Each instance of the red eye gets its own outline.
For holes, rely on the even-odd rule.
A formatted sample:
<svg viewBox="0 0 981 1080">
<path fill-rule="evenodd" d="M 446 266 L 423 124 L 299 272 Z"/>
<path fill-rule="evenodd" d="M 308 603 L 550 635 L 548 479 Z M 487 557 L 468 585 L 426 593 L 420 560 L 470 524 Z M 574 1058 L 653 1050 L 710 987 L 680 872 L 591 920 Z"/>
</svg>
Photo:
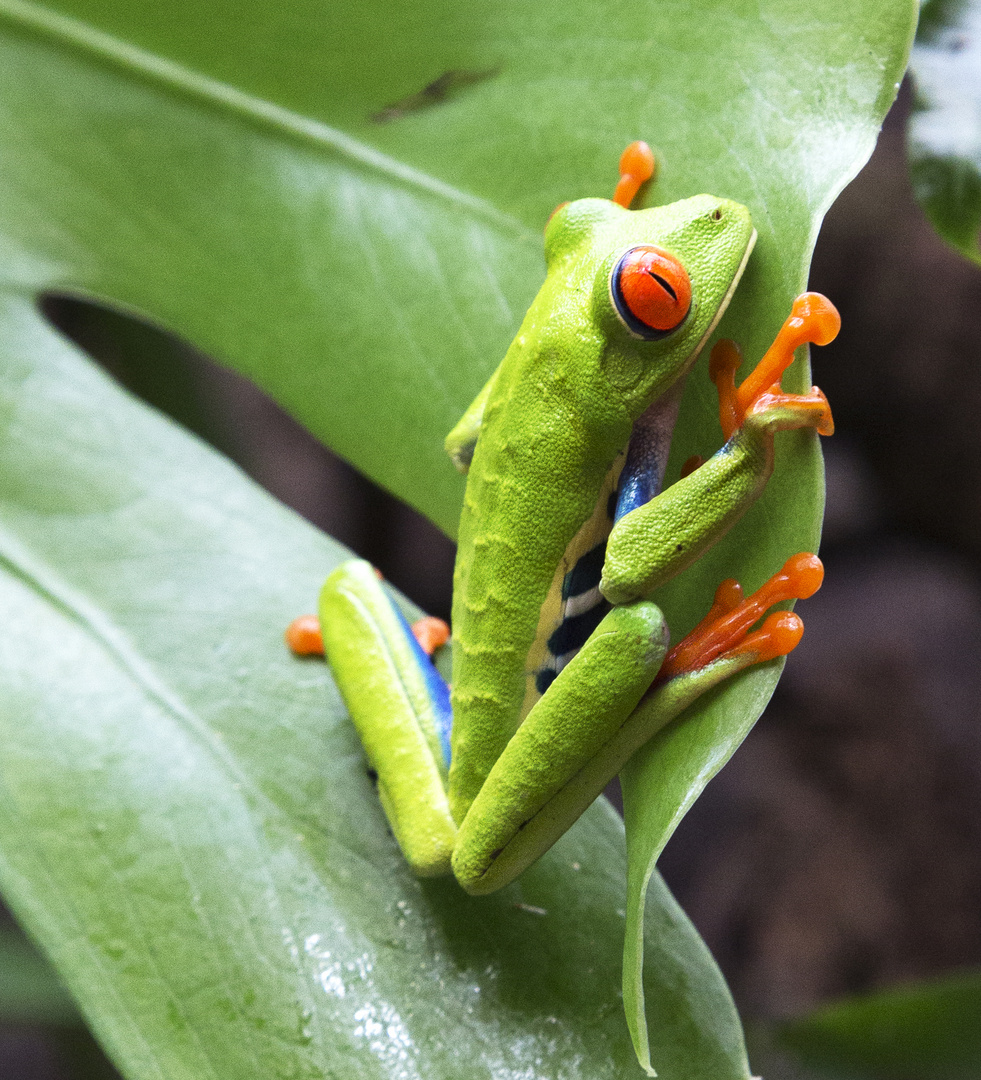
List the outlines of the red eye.
<svg viewBox="0 0 981 1080">
<path fill-rule="evenodd" d="M 620 258 L 612 274 L 611 289 L 615 307 L 621 319 L 632 333 L 647 340 L 656 340 L 677 329 L 687 317 L 691 304 L 691 284 L 686 270 L 677 258 L 660 248 L 650 245 L 641 245 L 630 249 Z"/>
</svg>

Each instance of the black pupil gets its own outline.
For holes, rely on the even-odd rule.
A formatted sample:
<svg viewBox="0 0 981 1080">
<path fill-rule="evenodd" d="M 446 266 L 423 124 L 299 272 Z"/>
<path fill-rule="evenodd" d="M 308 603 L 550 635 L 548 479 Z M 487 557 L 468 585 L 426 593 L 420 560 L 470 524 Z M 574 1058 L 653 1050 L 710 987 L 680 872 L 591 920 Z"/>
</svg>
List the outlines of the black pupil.
<svg viewBox="0 0 981 1080">
<path fill-rule="evenodd" d="M 646 271 L 654 280 L 658 282 L 661 286 L 671 297 L 677 304 L 678 298 L 676 292 L 667 280 L 658 274 L 651 270 Z"/>
</svg>

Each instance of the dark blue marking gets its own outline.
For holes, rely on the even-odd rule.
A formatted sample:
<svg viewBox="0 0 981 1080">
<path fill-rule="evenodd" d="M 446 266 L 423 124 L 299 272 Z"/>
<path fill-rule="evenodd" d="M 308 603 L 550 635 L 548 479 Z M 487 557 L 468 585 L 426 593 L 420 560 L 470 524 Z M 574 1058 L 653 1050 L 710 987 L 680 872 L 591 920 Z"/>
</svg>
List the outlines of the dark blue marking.
<svg viewBox="0 0 981 1080">
<path fill-rule="evenodd" d="M 553 660 L 570 652 L 578 651 L 609 609 L 610 604 L 600 597 L 593 607 L 574 616 L 566 616 L 548 639 L 547 646 Z M 561 595 L 563 601 L 589 592 L 599 585 L 605 557 L 606 544 L 605 539 L 581 556 L 563 579 Z M 544 666 L 535 674 L 535 687 L 540 694 L 544 694 L 558 674 L 554 667 Z"/>
<path fill-rule="evenodd" d="M 536 688 L 540 695 L 544 695 L 546 691 L 555 679 L 558 673 L 552 668 L 543 668 L 536 673 L 535 684 Z"/>
<path fill-rule="evenodd" d="M 618 497 L 614 520 L 617 521 L 631 511 L 645 504 L 660 493 L 661 479 L 657 467 L 657 461 L 650 452 L 650 448 L 640 440 L 632 439 L 628 451 L 627 459 L 619 479 Z"/>
<path fill-rule="evenodd" d="M 565 618 L 548 640 L 549 651 L 556 657 L 561 657 L 571 652 L 577 651 L 582 647 L 610 609 L 611 605 L 604 599 L 600 598 L 594 606 L 572 617 Z"/>
<path fill-rule="evenodd" d="M 563 579 L 561 597 L 563 601 L 591 590 L 599 584 L 603 565 L 605 559 L 606 541 L 604 540 L 580 557 L 571 571 L 567 573 Z"/>
<path fill-rule="evenodd" d="M 452 711 L 449 687 L 430 658 L 418 643 L 407 620 L 399 608 L 389 600 L 405 633 L 425 682 L 428 694 L 433 707 L 435 725 L 445 764 L 449 768 L 451 757 L 450 735 L 452 728 Z"/>
<path fill-rule="evenodd" d="M 612 522 L 615 520 L 615 515 L 618 502 L 618 491 L 615 489 L 610 492 L 608 499 L 606 511 L 608 519 Z"/>
</svg>

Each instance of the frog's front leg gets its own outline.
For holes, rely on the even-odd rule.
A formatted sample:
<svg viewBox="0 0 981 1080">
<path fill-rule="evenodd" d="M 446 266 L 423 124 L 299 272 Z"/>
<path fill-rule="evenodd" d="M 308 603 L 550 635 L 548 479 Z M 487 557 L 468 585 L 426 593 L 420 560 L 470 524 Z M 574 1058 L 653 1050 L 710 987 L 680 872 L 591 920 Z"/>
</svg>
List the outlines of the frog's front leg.
<svg viewBox="0 0 981 1080">
<path fill-rule="evenodd" d="M 737 390 L 732 382 L 739 355 L 730 342 L 720 343 L 713 352 L 712 373 L 719 387 L 721 421 L 728 441 L 713 457 L 650 501 L 619 517 L 610 533 L 600 588 L 611 603 L 624 603 L 649 594 L 692 564 L 727 532 L 763 490 L 773 470 L 775 432 L 811 426 L 824 435 L 833 431 L 830 409 L 824 395 L 815 388 L 806 395 L 785 394 L 778 382 L 800 344 L 807 342 L 825 344 L 835 337 L 841 321 L 831 302 L 818 294 L 804 294 L 795 301 L 793 311 L 759 365 Z"/>
</svg>

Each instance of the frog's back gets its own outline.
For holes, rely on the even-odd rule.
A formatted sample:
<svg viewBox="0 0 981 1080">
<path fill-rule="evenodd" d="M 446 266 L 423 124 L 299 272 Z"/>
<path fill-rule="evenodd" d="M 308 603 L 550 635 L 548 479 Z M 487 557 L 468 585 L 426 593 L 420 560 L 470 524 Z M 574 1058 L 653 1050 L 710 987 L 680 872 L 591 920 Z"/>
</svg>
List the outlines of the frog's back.
<svg viewBox="0 0 981 1080">
<path fill-rule="evenodd" d="M 462 816 L 527 709 L 528 687 L 542 659 L 529 655 L 537 640 L 540 652 L 543 626 L 558 615 L 541 609 L 567 572 L 572 540 L 593 548 L 597 543 L 577 535 L 594 515 L 601 491 L 630 432 L 630 419 L 618 402 L 595 402 L 581 373 L 589 358 L 569 357 L 565 348 L 544 346 L 523 356 L 520 336 L 486 408 L 484 426 L 471 463 L 460 526 L 458 555 L 454 576 L 453 627 L 454 631 L 453 684 L 454 738 L 450 785 L 454 816 Z"/>
<path fill-rule="evenodd" d="M 583 559 L 602 560 L 602 544 L 608 524 L 605 496 L 612 490 L 618 456 L 626 447 L 634 421 L 679 383 L 720 316 L 752 246 L 752 225 L 745 207 L 709 196 L 697 196 L 670 206 L 632 212 L 605 199 L 582 199 L 557 210 L 546 229 L 547 278 L 492 383 L 473 454 L 461 522 L 454 582 L 453 733 L 450 796 L 454 816 L 460 821 L 539 688 L 564 660 L 561 654 L 549 655 L 550 631 L 561 621 L 562 585 Z M 665 328 L 622 313 L 620 268 L 631 253 L 667 261 L 685 282 L 690 309 L 655 273 L 636 269 L 635 277 L 658 281 L 677 324 Z"/>
</svg>

